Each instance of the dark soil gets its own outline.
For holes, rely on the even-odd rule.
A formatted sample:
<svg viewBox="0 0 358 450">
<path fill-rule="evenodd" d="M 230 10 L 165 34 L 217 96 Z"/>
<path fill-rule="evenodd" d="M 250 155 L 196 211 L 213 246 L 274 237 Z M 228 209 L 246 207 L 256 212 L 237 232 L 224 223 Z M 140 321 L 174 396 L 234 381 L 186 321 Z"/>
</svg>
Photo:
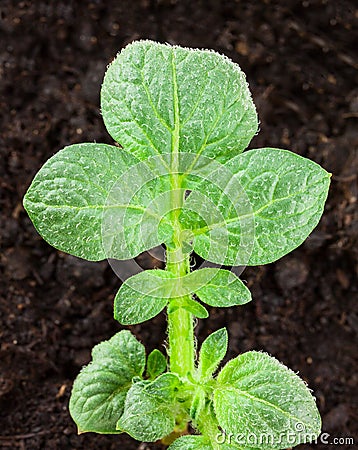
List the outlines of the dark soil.
<svg viewBox="0 0 358 450">
<path fill-rule="evenodd" d="M 252 290 L 254 301 L 243 307 L 211 310 L 210 319 L 200 321 L 196 329 L 199 341 L 221 326 L 227 326 L 230 333 L 229 358 L 250 349 L 263 349 L 300 373 L 314 391 L 323 419 L 323 429 L 333 437 L 358 437 L 357 388 L 357 266 L 357 223 L 354 216 L 357 196 L 356 163 L 358 103 L 356 44 L 358 14 L 353 1 L 308 0 L 302 1 L 137 0 L 32 1 L 0 0 L 1 114 L 0 155 L 1 216 L 0 315 L 0 447 L 12 449 L 160 449 L 158 444 L 142 445 L 125 436 L 78 435 L 67 409 L 72 382 L 82 366 L 88 362 L 93 345 L 112 336 L 121 326 L 112 318 L 112 301 L 120 282 L 106 262 L 89 263 L 55 251 L 38 236 L 22 207 L 22 197 L 39 167 L 60 148 L 71 143 L 86 141 L 111 142 L 101 119 L 99 107 L 99 89 L 106 66 L 121 48 L 134 39 L 147 38 L 193 47 L 208 47 L 224 53 L 240 64 L 247 74 L 261 121 L 261 131 L 250 146 L 275 146 L 291 149 L 318 162 L 334 175 L 325 213 L 318 227 L 301 247 L 275 264 L 245 270 L 243 276 Z M 166 336 L 164 314 L 146 323 L 130 328 L 149 350 L 162 346 Z M 306 449 L 325 449 L 327 444 L 301 446 Z M 354 448 L 350 444 L 338 448 Z"/>
</svg>

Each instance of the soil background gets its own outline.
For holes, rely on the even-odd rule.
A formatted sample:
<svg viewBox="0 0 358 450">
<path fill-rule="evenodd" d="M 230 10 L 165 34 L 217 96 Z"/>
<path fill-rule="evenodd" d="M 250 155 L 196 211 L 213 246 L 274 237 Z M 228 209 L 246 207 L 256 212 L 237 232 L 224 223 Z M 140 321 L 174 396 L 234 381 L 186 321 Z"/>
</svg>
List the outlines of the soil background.
<svg viewBox="0 0 358 450">
<path fill-rule="evenodd" d="M 90 349 L 101 340 L 110 338 L 121 327 L 112 317 L 112 301 L 120 282 L 106 262 L 89 263 L 56 251 L 39 237 L 22 207 L 22 198 L 34 175 L 45 161 L 61 148 L 72 143 L 90 141 L 112 143 L 102 121 L 99 106 L 99 90 L 106 66 L 123 46 L 136 39 L 145 38 L 187 46 L 212 48 L 232 58 L 246 72 L 261 121 L 261 131 L 249 147 L 271 146 L 290 149 L 321 164 L 334 175 L 324 216 L 316 229 L 301 247 L 275 264 L 245 270 L 242 276 L 252 290 L 254 300 L 246 306 L 224 309 L 211 308 L 209 320 L 200 320 L 196 328 L 199 344 L 210 332 L 227 325 L 230 335 L 228 359 L 251 348 L 268 352 L 302 375 L 314 392 L 323 418 L 323 430 L 333 437 L 358 437 L 357 386 L 357 226 L 354 215 L 357 196 L 357 132 L 358 102 L 356 45 L 358 12 L 354 1 L 304 0 L 269 1 L 155 0 L 14 1 L 0 0 L 0 119 L 1 256 L 0 278 L 0 447 L 12 449 L 128 449 L 161 449 L 160 444 L 141 444 L 126 436 L 77 435 L 68 411 L 68 401 L 73 380 L 83 365 L 90 361 Z M 148 349 L 162 348 L 166 337 L 165 318 L 163 313 L 151 321 L 130 328 Z M 321 443 L 300 446 L 306 449 L 324 449 L 328 446 Z M 143 265 L 153 263 L 143 255 Z M 349 450 L 354 445 L 338 445 Z"/>
</svg>

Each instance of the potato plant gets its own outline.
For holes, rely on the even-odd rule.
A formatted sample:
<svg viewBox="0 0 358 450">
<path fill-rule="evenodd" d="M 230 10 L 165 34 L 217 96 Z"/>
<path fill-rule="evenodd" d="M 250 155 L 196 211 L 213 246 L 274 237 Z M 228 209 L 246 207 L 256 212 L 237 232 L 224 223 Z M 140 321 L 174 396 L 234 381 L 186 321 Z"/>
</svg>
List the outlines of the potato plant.
<svg viewBox="0 0 358 450">
<path fill-rule="evenodd" d="M 127 46 L 108 67 L 101 90 L 101 107 L 105 125 L 117 145 L 86 143 L 67 146 L 49 159 L 35 177 L 24 199 L 24 205 L 35 227 L 45 240 L 59 250 L 94 262 L 109 258 L 126 261 L 158 246 L 165 248 L 166 270 L 146 270 L 128 278 L 121 286 L 114 299 L 114 317 L 123 325 L 133 325 L 149 320 L 165 309 L 168 322 L 167 356 L 156 349 L 146 357 L 145 347 L 126 329 L 94 347 L 91 362 L 83 368 L 74 383 L 69 410 L 80 431 L 112 434 L 127 433 L 138 441 L 152 442 L 162 439 L 173 450 L 283 449 L 316 439 L 320 432 L 321 422 L 314 398 L 305 384 L 296 374 L 264 352 L 251 351 L 238 356 L 217 371 L 227 351 L 228 337 L 225 327 L 208 336 L 198 352 L 194 337 L 194 320 L 208 318 L 207 304 L 211 307 L 231 307 L 249 302 L 252 296 L 245 284 L 227 267 L 266 264 L 277 260 L 302 244 L 321 218 L 328 191 L 330 175 L 316 163 L 286 150 L 271 148 L 256 149 L 243 152 L 258 130 L 258 118 L 244 74 L 236 64 L 214 51 L 189 49 L 140 40 Z M 208 267 L 191 270 L 194 253 L 212 264 Z"/>
</svg>

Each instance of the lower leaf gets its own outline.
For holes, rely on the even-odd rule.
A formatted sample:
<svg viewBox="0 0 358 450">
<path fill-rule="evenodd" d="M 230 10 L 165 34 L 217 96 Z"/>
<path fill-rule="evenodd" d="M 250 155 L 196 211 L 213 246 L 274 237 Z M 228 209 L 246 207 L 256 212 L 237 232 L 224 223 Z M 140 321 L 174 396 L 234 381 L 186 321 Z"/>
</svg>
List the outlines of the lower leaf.
<svg viewBox="0 0 358 450">
<path fill-rule="evenodd" d="M 187 435 L 189 436 L 184 436 L 179 438 L 173 442 L 167 450 L 214 450 L 207 438 L 202 436 Z"/>
<path fill-rule="evenodd" d="M 242 436 L 247 437 L 242 444 L 257 448 L 285 449 L 316 439 L 320 432 L 321 426 L 321 419 L 314 399 L 303 381 L 293 372 L 273 358 L 264 353 L 256 352 L 248 352 L 232 360 L 222 369 L 217 379 L 217 386 L 214 392 L 214 408 L 219 424 L 227 435 Z"/>
<path fill-rule="evenodd" d="M 152 383 L 146 381 L 138 382 L 132 386 L 127 395 L 123 414 L 120 418 L 117 424 L 117 430 L 123 431 L 127 433 L 135 439 L 146 442 L 153 442 L 166 436 L 174 430 L 178 406 L 175 401 L 172 377 L 176 375 L 168 373 L 161 376 L 162 381 L 155 381 Z"/>
<path fill-rule="evenodd" d="M 155 349 L 148 355 L 147 362 L 147 369 L 146 371 L 149 378 L 154 380 L 154 379 L 165 371 L 167 366 L 167 361 L 165 356 L 159 350 Z"/>
<path fill-rule="evenodd" d="M 78 428 L 79 433 L 88 432 L 94 432 L 106 434 L 119 432 L 116 428 L 116 424 L 123 411 L 126 396 L 134 377 L 142 377 L 145 365 L 145 348 L 128 330 L 123 330 L 112 337 L 109 341 L 105 341 L 95 346 L 92 352 L 92 361 L 88 366 L 84 367 L 74 382 L 69 405 L 70 413 Z"/>
<path fill-rule="evenodd" d="M 210 439 L 205 436 L 197 435 L 183 436 L 174 441 L 167 450 L 250 450 L 250 449 L 234 445 L 221 441 L 221 437 L 218 433 L 217 441 L 210 441 Z"/>
<path fill-rule="evenodd" d="M 200 352 L 199 356 L 198 373 L 199 380 L 203 381 L 210 380 L 211 377 L 224 357 L 227 351 L 228 341 L 228 336 L 226 328 L 221 328 L 207 337 L 207 339 L 203 343 Z"/>
</svg>

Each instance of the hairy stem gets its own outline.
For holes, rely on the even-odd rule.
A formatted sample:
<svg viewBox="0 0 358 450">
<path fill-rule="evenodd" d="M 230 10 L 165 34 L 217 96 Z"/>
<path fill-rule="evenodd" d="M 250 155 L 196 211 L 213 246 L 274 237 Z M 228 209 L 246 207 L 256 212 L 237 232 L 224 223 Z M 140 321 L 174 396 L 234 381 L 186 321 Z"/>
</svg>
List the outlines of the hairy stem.
<svg viewBox="0 0 358 450">
<path fill-rule="evenodd" d="M 177 278 L 177 283 L 179 288 L 181 282 L 181 278 L 190 272 L 189 255 L 183 252 L 183 235 L 179 217 L 184 202 L 185 192 L 182 188 L 182 179 L 179 168 L 179 153 L 180 125 L 179 102 L 175 58 L 174 52 L 172 52 L 173 99 L 174 103 L 174 126 L 172 131 L 171 154 L 171 215 L 173 226 L 173 239 L 171 244 L 167 248 L 167 270 L 173 273 Z M 193 372 L 194 366 L 194 331 L 193 318 L 192 314 L 182 308 L 172 308 L 171 302 L 169 302 L 168 311 L 169 354 L 170 362 L 170 370 L 182 376 L 186 377 Z"/>
<path fill-rule="evenodd" d="M 193 317 L 191 313 L 180 307 L 173 308 L 169 302 L 168 311 L 169 352 L 170 362 L 170 370 L 181 376 L 187 377 L 194 370 L 194 332 Z M 174 227 L 173 241 L 171 246 L 167 248 L 167 270 L 174 274 L 177 278 L 176 282 L 179 288 L 181 282 L 181 278 L 190 272 L 189 254 L 183 253 L 183 242 L 181 225 L 179 221 L 180 209 L 183 206 L 185 191 L 180 188 L 180 181 L 178 176 L 175 180 L 176 185 L 172 192 L 172 216 Z"/>
<path fill-rule="evenodd" d="M 186 377 L 193 372 L 194 366 L 194 342 L 193 333 L 194 329 L 193 322 L 193 318 L 192 314 L 182 308 L 179 308 L 174 311 L 170 312 L 170 306 L 168 312 L 169 345 L 170 366 L 170 370 L 178 374 L 178 375 Z"/>
<path fill-rule="evenodd" d="M 179 102 L 175 58 L 174 52 L 172 52 L 173 97 L 174 105 L 174 124 L 172 136 L 171 155 L 171 215 L 173 227 L 173 241 L 167 248 L 167 269 L 177 277 L 177 281 L 178 288 L 183 276 L 190 272 L 189 254 L 184 254 L 183 249 L 183 237 L 181 225 L 179 220 L 180 212 L 184 202 L 185 192 L 182 188 L 182 179 L 179 168 L 179 149 L 180 125 Z M 170 370 L 182 376 L 186 377 L 193 372 L 194 366 L 194 332 L 193 315 L 184 309 L 179 307 L 172 308 L 173 304 L 169 301 L 168 312 L 168 318 L 169 350 L 168 348 Z"/>
</svg>

